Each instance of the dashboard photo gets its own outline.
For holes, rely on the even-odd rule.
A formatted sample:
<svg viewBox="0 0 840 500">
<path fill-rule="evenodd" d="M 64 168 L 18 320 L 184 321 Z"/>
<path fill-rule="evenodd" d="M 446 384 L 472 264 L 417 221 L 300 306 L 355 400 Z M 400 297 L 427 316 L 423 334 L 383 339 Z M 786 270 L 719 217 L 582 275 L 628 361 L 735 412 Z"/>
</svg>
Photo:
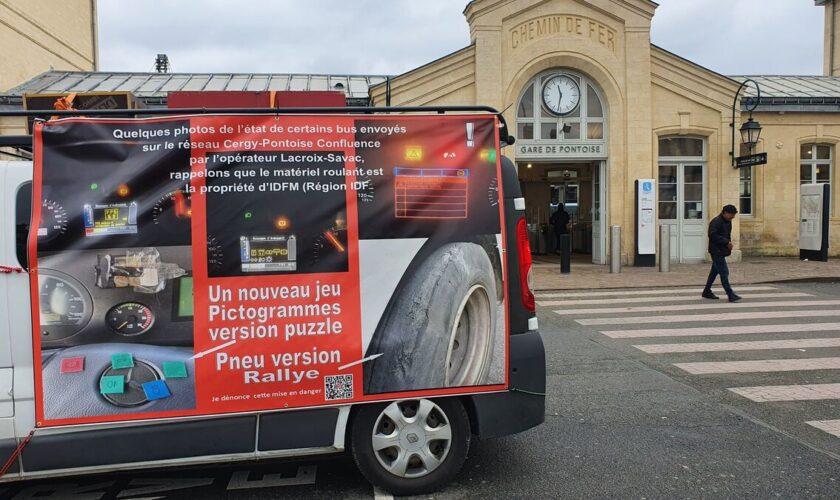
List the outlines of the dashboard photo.
<svg viewBox="0 0 840 500">
<path fill-rule="evenodd" d="M 116 248 L 57 253 L 39 258 L 38 281 L 44 401 L 47 418 L 62 418 L 195 408 L 193 349 L 193 289 L 191 271 L 191 247 L 170 247 Z"/>
<path fill-rule="evenodd" d="M 266 274 L 298 274 L 336 272 L 344 272 L 348 270 L 347 241 L 346 182 L 342 166 L 318 160 L 308 162 L 304 173 L 285 181 L 262 177 L 255 178 L 246 174 L 256 168 L 253 163 L 214 164 L 211 155 L 207 165 L 207 170 L 224 170 L 227 176 L 208 176 L 206 183 L 211 190 L 207 195 L 206 214 L 208 241 L 208 273 L 210 277 L 244 276 Z M 242 178 L 257 184 L 272 184 L 272 189 L 239 192 L 236 187 L 243 184 Z M 261 163 L 261 170 L 271 172 L 290 169 L 290 165 L 283 163 Z M 321 189 L 305 189 L 310 184 L 317 184 Z M 312 154 L 316 157 L 322 157 L 324 153 Z M 276 152 L 275 156 L 281 156 L 284 152 Z M 237 153 L 247 157 L 250 153 Z M 295 155 L 309 155 L 299 152 Z"/>
<path fill-rule="evenodd" d="M 189 151 L 150 148 L 146 141 L 114 141 L 115 129 L 174 130 L 181 122 L 135 124 L 106 124 L 85 130 L 89 136 L 80 137 L 64 132 L 62 123 L 43 131 L 49 147 L 44 150 L 40 218 L 37 230 L 37 260 L 39 324 L 44 415 L 48 420 L 190 409 L 195 407 L 191 207 L 191 200 L 181 175 L 189 170 Z"/>
</svg>

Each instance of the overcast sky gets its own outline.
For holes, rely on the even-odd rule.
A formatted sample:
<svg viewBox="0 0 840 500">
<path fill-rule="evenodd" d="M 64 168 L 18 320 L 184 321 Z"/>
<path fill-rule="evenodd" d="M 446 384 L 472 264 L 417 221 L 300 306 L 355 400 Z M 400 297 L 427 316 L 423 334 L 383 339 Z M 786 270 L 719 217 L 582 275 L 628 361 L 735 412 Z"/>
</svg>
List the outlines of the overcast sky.
<svg viewBox="0 0 840 500">
<path fill-rule="evenodd" d="M 156 53 L 167 53 L 174 72 L 235 72 L 399 74 L 469 45 L 469 32 L 462 12 L 467 0 L 147 0 L 129 3 L 123 0 L 99 0 L 100 68 L 104 71 L 151 71 Z M 814 0 L 661 0 L 651 30 L 653 43 L 722 74 L 822 74 L 823 9 L 814 6 Z"/>
</svg>

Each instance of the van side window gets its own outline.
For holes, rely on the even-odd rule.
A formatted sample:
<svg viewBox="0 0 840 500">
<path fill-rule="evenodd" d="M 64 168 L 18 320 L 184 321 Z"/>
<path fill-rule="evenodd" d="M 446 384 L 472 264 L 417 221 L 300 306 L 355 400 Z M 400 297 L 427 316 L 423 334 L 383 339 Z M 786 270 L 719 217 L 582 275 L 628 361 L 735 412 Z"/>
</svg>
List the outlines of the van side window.
<svg viewBox="0 0 840 500">
<path fill-rule="evenodd" d="M 32 183 L 28 182 L 19 188 L 16 198 L 15 220 L 16 234 L 16 247 L 17 259 L 21 266 L 28 269 L 28 259 L 27 244 L 31 214 L 32 198 Z"/>
</svg>

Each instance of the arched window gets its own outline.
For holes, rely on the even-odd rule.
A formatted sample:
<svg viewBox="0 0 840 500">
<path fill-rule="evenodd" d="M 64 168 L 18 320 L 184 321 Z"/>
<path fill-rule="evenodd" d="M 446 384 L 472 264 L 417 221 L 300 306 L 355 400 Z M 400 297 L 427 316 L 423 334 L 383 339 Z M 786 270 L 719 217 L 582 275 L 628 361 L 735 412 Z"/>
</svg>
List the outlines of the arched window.
<svg viewBox="0 0 840 500">
<path fill-rule="evenodd" d="M 596 86 L 585 76 L 567 70 L 552 70 L 540 74 L 527 84 L 517 103 L 517 139 L 522 141 L 547 142 L 571 142 L 576 143 L 595 142 L 604 143 L 606 131 L 605 107 Z"/>
</svg>

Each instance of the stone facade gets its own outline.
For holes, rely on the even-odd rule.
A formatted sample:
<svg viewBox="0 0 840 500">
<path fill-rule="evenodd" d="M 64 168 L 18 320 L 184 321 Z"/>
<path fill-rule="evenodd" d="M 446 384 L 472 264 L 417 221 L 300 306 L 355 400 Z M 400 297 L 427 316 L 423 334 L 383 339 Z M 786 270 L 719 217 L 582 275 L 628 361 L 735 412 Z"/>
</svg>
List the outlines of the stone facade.
<svg viewBox="0 0 840 500">
<path fill-rule="evenodd" d="M 604 98 L 607 118 L 607 224 L 622 226 L 622 263 L 632 264 L 635 238 L 635 179 L 659 177 L 659 137 L 700 137 L 705 143 L 705 222 L 717 214 L 722 204 L 739 204 L 740 172 L 730 165 L 732 103 L 740 82 L 704 68 L 650 44 L 650 28 L 657 4 L 647 0 L 473 0 L 464 11 L 471 33 L 471 46 L 392 79 L 390 95 L 391 105 L 481 104 L 503 110 L 512 131 L 519 96 L 534 76 L 551 69 L 580 73 L 596 84 Z M 840 115 L 833 113 L 806 114 L 761 112 L 753 116 L 765 127 L 757 151 L 768 151 L 770 163 L 754 168 L 753 215 L 736 218 L 733 228 L 736 249 L 732 259 L 739 259 L 742 250 L 751 254 L 798 255 L 799 145 L 812 142 L 835 145 L 840 141 Z M 832 255 L 840 255 L 840 217 L 832 217 Z M 372 104 L 384 106 L 386 87 L 382 84 L 371 89 Z M 516 162 L 517 147 L 509 147 L 503 152 Z M 735 126 L 743 123 L 739 111 Z"/>
<path fill-rule="evenodd" d="M 0 76 L 0 91 L 5 91 L 51 69 L 63 70 L 90 71 L 97 69 L 97 33 L 96 0 L 64 0 L 57 2 L 50 0 L 0 0 Z M 24 118 L 0 118 L 0 135 L 26 134 Z"/>
<path fill-rule="evenodd" d="M 7 90 L 51 68 L 82 71 L 96 70 L 97 63 L 96 0 L 64 0 L 60 2 L 49 0 L 0 0 L 0 45 L 3 49 L 0 58 L 0 91 Z"/>
<path fill-rule="evenodd" d="M 801 153 L 802 144 L 823 144 L 832 146 L 831 174 L 832 178 L 832 210 L 830 222 L 830 255 L 840 255 L 840 197 L 837 193 L 837 157 L 840 140 L 840 116 L 834 113 L 756 113 L 755 117 L 763 126 L 762 139 L 758 149 L 768 153 L 768 164 L 754 169 L 756 198 L 755 214 L 751 217 L 741 217 L 741 246 L 744 252 L 755 255 L 798 255 L 800 209 L 799 196 Z"/>
</svg>

